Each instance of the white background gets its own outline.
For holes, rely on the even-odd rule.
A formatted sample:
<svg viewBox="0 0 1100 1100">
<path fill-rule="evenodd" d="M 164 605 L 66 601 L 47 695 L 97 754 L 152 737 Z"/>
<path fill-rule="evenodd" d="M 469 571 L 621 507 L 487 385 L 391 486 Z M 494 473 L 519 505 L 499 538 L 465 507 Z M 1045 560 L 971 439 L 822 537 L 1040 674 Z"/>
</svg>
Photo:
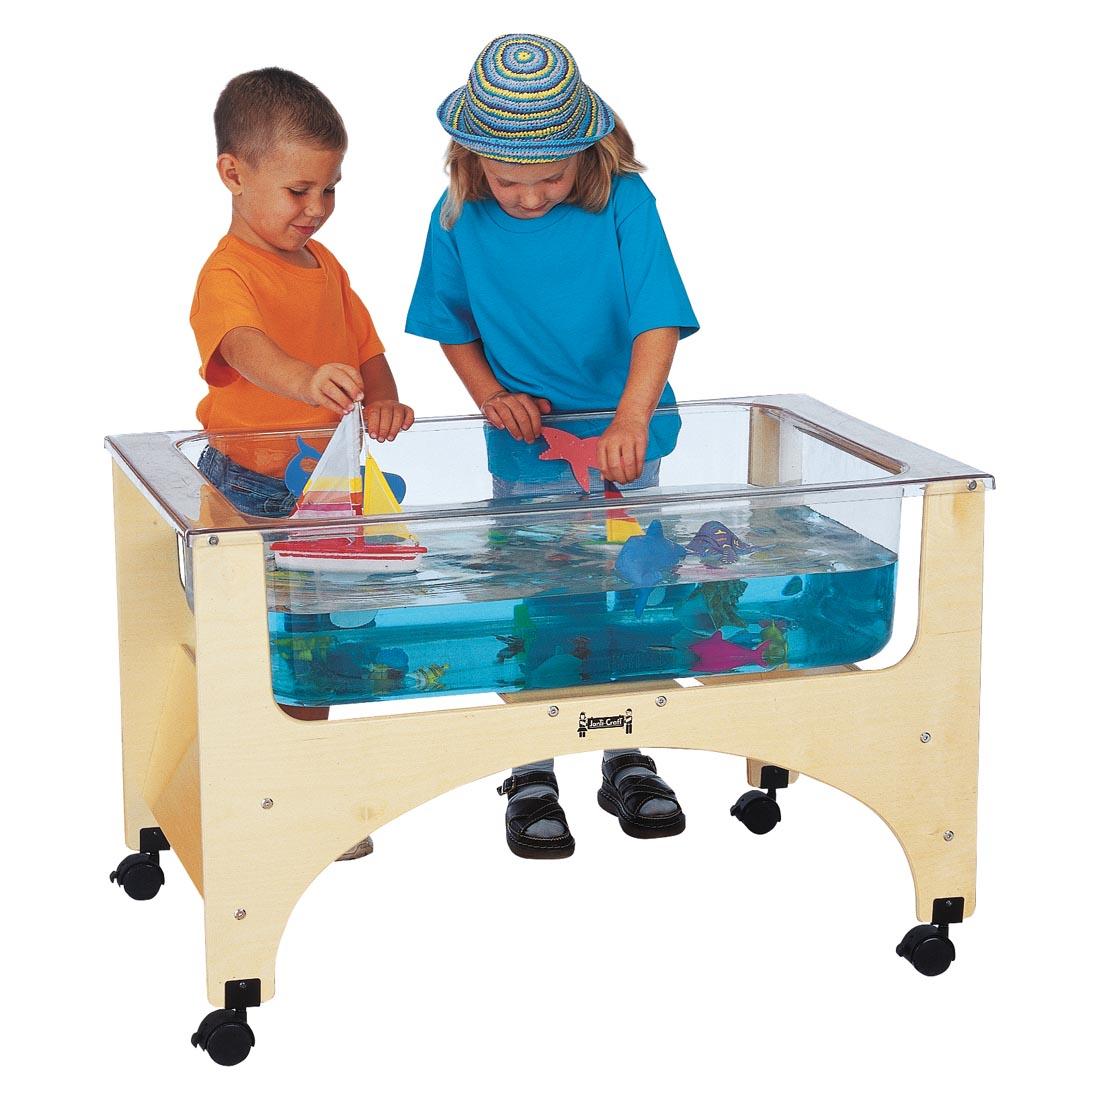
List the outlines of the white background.
<svg viewBox="0 0 1100 1100">
<path fill-rule="evenodd" d="M 336 1089 L 376 1096 L 781 1096 L 1080 1095 L 1095 1028 L 1096 747 L 1093 456 L 1098 281 L 1097 32 L 1094 4 L 1012 2 L 631 4 L 236 3 L 50 5 L 6 17 L 4 83 L 6 271 L 4 605 L 6 727 L 3 807 L 5 1076 L 27 1096 L 104 1087 L 119 1095 L 299 1097 Z M 323 233 L 375 315 L 404 397 L 423 415 L 470 411 L 436 346 L 401 333 L 446 145 L 433 113 L 489 37 L 516 29 L 558 36 L 631 130 L 703 328 L 678 354 L 673 381 L 681 398 L 799 391 L 998 475 L 989 503 L 978 911 L 955 935 L 960 959 L 942 979 L 921 978 L 892 952 L 914 915 L 908 866 L 886 826 L 856 801 L 807 779 L 785 794 L 781 827 L 756 839 L 727 815 L 745 780 L 740 759 L 698 753 L 657 754 L 690 819 L 684 836 L 649 846 L 627 839 L 595 805 L 596 757 L 563 759 L 559 771 L 578 853 L 560 864 L 517 861 L 503 844 L 502 804 L 487 780 L 449 794 L 379 830 L 375 856 L 325 871 L 295 910 L 279 953 L 279 996 L 251 1014 L 259 1045 L 244 1066 L 222 1071 L 186 1043 L 206 1010 L 200 901 L 173 855 L 165 858 L 168 885 L 154 902 L 134 904 L 106 881 L 123 849 L 107 434 L 190 427 L 201 390 L 187 316 L 196 272 L 229 221 L 228 199 L 215 178 L 211 109 L 224 82 L 238 71 L 278 63 L 311 77 L 341 109 L 352 137 L 335 215 Z"/>
</svg>

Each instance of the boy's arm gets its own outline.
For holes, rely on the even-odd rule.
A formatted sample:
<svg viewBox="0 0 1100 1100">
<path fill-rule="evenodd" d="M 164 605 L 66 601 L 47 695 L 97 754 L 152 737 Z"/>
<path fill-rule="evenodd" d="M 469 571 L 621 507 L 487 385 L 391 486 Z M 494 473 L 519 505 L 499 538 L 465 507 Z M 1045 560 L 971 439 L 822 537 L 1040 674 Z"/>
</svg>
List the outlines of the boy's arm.
<svg viewBox="0 0 1100 1100">
<path fill-rule="evenodd" d="M 242 376 L 267 391 L 311 405 L 324 407 L 338 414 L 350 411 L 355 401 L 363 399 L 363 381 L 360 372 L 345 364 L 329 363 L 316 367 L 288 355 L 261 330 L 249 327 L 237 327 L 229 331 L 221 340 L 218 350 L 226 363 Z"/>
<path fill-rule="evenodd" d="M 395 381 L 384 354 L 377 354 L 360 365 L 366 428 L 368 435 L 377 441 L 387 440 L 392 441 L 400 431 L 408 429 L 414 421 L 414 413 L 410 407 L 400 402 Z"/>
<path fill-rule="evenodd" d="M 614 418 L 600 438 L 597 453 L 603 473 L 609 479 L 621 483 L 633 481 L 640 476 L 645 459 L 649 424 L 667 380 L 680 336 L 680 328 L 666 327 L 643 331 L 634 339 L 628 378 Z"/>
<path fill-rule="evenodd" d="M 551 411 L 550 402 L 543 398 L 535 398 L 527 394 L 513 393 L 501 387 L 485 357 L 481 340 L 459 344 L 440 344 L 443 352 L 481 412 L 494 427 L 507 430 L 515 440 L 523 439 L 530 444 L 541 434 L 541 416 Z"/>
</svg>

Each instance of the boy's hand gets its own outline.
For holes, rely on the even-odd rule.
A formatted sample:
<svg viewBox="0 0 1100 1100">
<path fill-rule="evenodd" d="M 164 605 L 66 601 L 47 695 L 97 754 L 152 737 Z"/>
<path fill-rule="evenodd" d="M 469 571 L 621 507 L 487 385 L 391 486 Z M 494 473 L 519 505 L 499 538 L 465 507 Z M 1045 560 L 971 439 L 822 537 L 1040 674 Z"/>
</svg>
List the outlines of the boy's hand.
<svg viewBox="0 0 1100 1100">
<path fill-rule="evenodd" d="M 641 475 L 648 441 L 648 423 L 645 419 L 616 417 L 601 436 L 597 446 L 597 456 L 600 468 L 605 478 L 618 483 L 627 483 L 635 480 Z"/>
<path fill-rule="evenodd" d="M 400 431 L 409 429 L 414 421 L 414 413 L 411 407 L 391 398 L 372 402 L 364 407 L 366 430 L 370 438 L 378 442 L 394 440 Z"/>
<path fill-rule="evenodd" d="M 322 407 L 341 415 L 351 410 L 355 402 L 363 399 L 363 385 L 360 371 L 342 363 L 326 363 L 319 367 L 309 376 L 301 399 L 310 405 Z"/>
<path fill-rule="evenodd" d="M 514 439 L 532 443 L 541 433 L 541 416 L 551 412 L 550 402 L 542 398 L 535 398 L 527 394 L 510 392 L 502 390 L 482 401 L 481 412 L 493 427 L 507 430 Z"/>
</svg>

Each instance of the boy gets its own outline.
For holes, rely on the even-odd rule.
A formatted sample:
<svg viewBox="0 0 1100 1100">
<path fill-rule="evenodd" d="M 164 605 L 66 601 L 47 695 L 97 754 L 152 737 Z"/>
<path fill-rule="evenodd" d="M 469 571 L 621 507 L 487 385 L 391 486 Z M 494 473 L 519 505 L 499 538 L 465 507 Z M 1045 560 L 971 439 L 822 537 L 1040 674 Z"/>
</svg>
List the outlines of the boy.
<svg viewBox="0 0 1100 1100">
<path fill-rule="evenodd" d="M 287 70 L 268 68 L 236 76 L 221 93 L 214 114 L 220 178 L 233 197 L 230 227 L 200 272 L 190 316 L 209 392 L 198 405 L 197 418 L 208 431 L 296 429 L 331 426 L 358 400 L 363 401 L 367 431 L 374 440 L 390 440 L 413 423 L 413 410 L 402 404 L 371 317 L 351 287 L 346 272 L 327 249 L 311 239 L 332 213 L 347 136 L 337 109 L 313 84 Z M 282 480 L 286 456 L 234 450 L 233 459 L 208 446 L 198 468 L 239 510 L 262 515 L 287 515 L 294 506 Z"/>
<path fill-rule="evenodd" d="M 287 70 L 268 68 L 235 76 L 221 93 L 214 114 L 220 178 L 233 197 L 230 227 L 200 272 L 190 315 L 209 392 L 198 405 L 197 417 L 208 431 L 303 429 L 332 425 L 359 400 L 363 402 L 367 432 L 375 441 L 390 440 L 413 424 L 413 410 L 399 401 L 396 387 L 369 313 L 351 287 L 346 273 L 328 250 L 311 239 L 332 213 L 348 136 L 334 105 L 311 83 Z M 282 479 L 290 454 L 237 442 L 231 457 L 209 444 L 198 461 L 199 470 L 240 512 L 281 517 L 294 509 L 294 497 Z M 328 709 L 283 707 L 298 719 L 324 719 Z M 374 848 L 369 836 L 339 858 L 353 860 Z"/>
</svg>

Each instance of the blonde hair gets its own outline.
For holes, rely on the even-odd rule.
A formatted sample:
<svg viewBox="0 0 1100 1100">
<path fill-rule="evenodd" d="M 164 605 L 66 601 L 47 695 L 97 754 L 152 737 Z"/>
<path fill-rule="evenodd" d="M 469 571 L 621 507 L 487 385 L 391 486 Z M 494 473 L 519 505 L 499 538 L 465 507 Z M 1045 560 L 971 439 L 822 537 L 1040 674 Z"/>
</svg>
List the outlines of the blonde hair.
<svg viewBox="0 0 1100 1100">
<path fill-rule="evenodd" d="M 565 202 L 574 204 L 589 212 L 600 213 L 609 200 L 613 176 L 620 174 L 643 172 L 645 166 L 635 158 L 633 141 L 618 117 L 614 116 L 615 126 L 611 133 L 580 153 L 575 184 Z M 448 194 L 441 211 L 440 224 L 449 231 L 460 217 L 464 203 L 488 198 L 491 193 L 479 155 L 460 145 L 452 139 L 445 154 L 445 167 L 449 176 Z"/>
</svg>

